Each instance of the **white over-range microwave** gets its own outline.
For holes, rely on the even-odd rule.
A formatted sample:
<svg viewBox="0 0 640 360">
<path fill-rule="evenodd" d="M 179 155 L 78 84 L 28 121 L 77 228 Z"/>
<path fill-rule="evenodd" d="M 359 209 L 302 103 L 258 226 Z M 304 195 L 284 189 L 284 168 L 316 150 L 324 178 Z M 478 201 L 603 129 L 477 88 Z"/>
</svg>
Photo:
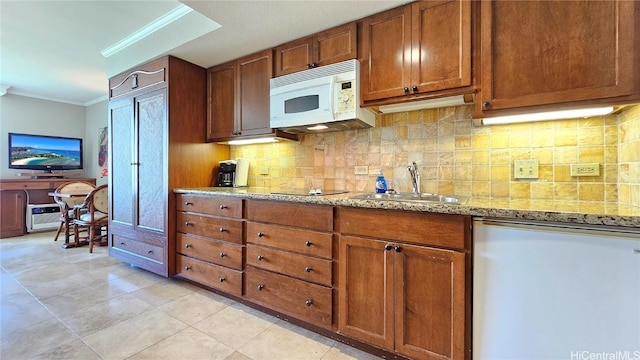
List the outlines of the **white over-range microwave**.
<svg viewBox="0 0 640 360">
<path fill-rule="evenodd" d="M 360 107 L 360 80 L 359 61 L 354 59 L 315 68 L 271 79 L 270 84 L 270 127 L 293 133 L 311 133 L 317 131 L 339 131 L 373 127 L 375 123 L 375 114 L 369 110 Z"/>
</svg>

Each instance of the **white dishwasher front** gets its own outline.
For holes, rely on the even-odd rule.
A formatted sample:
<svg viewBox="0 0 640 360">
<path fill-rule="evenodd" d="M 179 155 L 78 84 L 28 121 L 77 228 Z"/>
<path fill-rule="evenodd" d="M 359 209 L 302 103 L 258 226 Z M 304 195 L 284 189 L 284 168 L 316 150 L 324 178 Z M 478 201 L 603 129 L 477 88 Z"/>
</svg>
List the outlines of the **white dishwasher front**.
<svg viewBox="0 0 640 360">
<path fill-rule="evenodd" d="M 595 359 L 640 359 L 640 233 L 624 232 L 614 227 L 597 229 L 535 224 L 477 218 L 473 223 L 474 263 L 473 288 L 473 359 L 568 359 L 572 360 Z"/>
</svg>

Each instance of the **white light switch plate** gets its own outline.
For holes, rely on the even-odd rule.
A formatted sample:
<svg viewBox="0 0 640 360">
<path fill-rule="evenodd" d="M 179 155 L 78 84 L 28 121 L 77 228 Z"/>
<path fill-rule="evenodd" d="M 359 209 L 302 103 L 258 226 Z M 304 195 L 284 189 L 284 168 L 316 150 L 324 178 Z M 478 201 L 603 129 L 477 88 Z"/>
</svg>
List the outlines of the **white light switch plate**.
<svg viewBox="0 0 640 360">
<path fill-rule="evenodd" d="M 368 173 L 368 166 L 355 166 L 354 169 L 354 174 L 359 175 L 357 174 L 363 175 L 367 175 Z"/>
<path fill-rule="evenodd" d="M 599 163 L 580 163 L 578 164 L 570 164 L 570 176 L 600 176 L 600 167 Z"/>
<path fill-rule="evenodd" d="M 539 176 L 539 172 L 538 161 L 534 159 L 528 160 L 514 160 L 514 179 L 537 179 Z"/>
</svg>

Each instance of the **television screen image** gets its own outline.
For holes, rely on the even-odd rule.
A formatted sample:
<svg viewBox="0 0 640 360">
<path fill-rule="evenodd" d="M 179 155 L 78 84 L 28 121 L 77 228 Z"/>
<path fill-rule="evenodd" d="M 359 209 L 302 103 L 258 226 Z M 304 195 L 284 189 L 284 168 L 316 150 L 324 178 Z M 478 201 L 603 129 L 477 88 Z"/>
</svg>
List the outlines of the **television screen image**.
<svg viewBox="0 0 640 360">
<path fill-rule="evenodd" d="M 47 172 L 54 170 L 83 169 L 82 139 L 39 135 L 9 133 L 9 168 L 16 169 L 43 170 Z"/>
</svg>

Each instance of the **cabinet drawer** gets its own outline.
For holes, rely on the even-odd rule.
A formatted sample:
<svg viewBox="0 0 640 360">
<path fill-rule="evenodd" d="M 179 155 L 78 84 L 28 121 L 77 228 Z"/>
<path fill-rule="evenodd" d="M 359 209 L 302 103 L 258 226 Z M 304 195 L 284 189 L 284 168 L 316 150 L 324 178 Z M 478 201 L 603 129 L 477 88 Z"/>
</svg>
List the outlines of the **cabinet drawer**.
<svg viewBox="0 0 640 360">
<path fill-rule="evenodd" d="M 329 206 L 301 204 L 293 203 L 252 200 L 247 200 L 246 207 L 247 212 L 246 216 L 247 220 L 251 220 L 310 229 L 322 231 L 333 231 L 333 208 Z"/>
<path fill-rule="evenodd" d="M 213 238 L 219 240 L 241 244 L 243 243 L 243 230 L 242 221 L 223 218 L 213 217 L 190 213 L 177 212 L 177 232 L 194 234 Z"/>
<path fill-rule="evenodd" d="M 2 190 L 19 190 L 28 189 L 26 190 L 33 189 L 48 189 L 55 190 L 55 187 L 51 187 L 51 183 L 47 182 L 6 182 L 1 185 Z"/>
<path fill-rule="evenodd" d="M 156 261 L 162 263 L 164 260 L 164 248 L 159 246 L 154 245 L 114 235 L 111 239 L 112 243 L 112 248 L 139 256 Z"/>
<path fill-rule="evenodd" d="M 306 230 L 259 223 L 247 222 L 247 242 L 301 253 L 331 259 L 332 257 L 332 234 L 316 232 Z"/>
<path fill-rule="evenodd" d="M 298 319 L 326 328 L 330 328 L 332 323 L 332 289 L 300 280 L 250 267 L 246 268 L 246 283 L 245 294 L 247 299 L 279 312 L 290 315 Z"/>
<path fill-rule="evenodd" d="M 264 247 L 251 244 L 247 244 L 247 265 L 252 265 L 256 267 L 280 273 L 304 280 L 328 286 L 332 286 L 332 261 L 293 253 Z"/>
<path fill-rule="evenodd" d="M 470 217 L 463 215 L 437 214 L 430 214 L 418 212 L 409 212 L 352 208 L 339 208 L 340 233 L 345 234 L 352 234 L 412 243 L 434 246 L 461 249 L 470 249 Z"/>
<path fill-rule="evenodd" d="M 242 199 L 236 198 L 212 196 L 179 194 L 177 194 L 176 208 L 178 211 L 193 212 L 225 217 L 238 218 L 242 218 Z"/>
<path fill-rule="evenodd" d="M 165 57 L 149 63 L 133 71 L 132 71 L 118 75 L 109 79 L 109 98 L 111 98 L 126 94 L 143 89 L 150 86 L 163 83 L 167 81 L 167 75 L 168 59 Z"/>
<path fill-rule="evenodd" d="M 233 295 L 242 296 L 242 272 L 217 265 L 205 262 L 178 254 L 176 257 L 176 274 L 183 277 L 207 286 L 218 289 Z"/>
<path fill-rule="evenodd" d="M 242 270 L 243 260 L 243 248 L 242 246 L 215 240 L 179 233 L 177 235 L 177 252 L 187 256 L 196 258 L 202 260 L 207 261 L 238 270 Z"/>
</svg>

